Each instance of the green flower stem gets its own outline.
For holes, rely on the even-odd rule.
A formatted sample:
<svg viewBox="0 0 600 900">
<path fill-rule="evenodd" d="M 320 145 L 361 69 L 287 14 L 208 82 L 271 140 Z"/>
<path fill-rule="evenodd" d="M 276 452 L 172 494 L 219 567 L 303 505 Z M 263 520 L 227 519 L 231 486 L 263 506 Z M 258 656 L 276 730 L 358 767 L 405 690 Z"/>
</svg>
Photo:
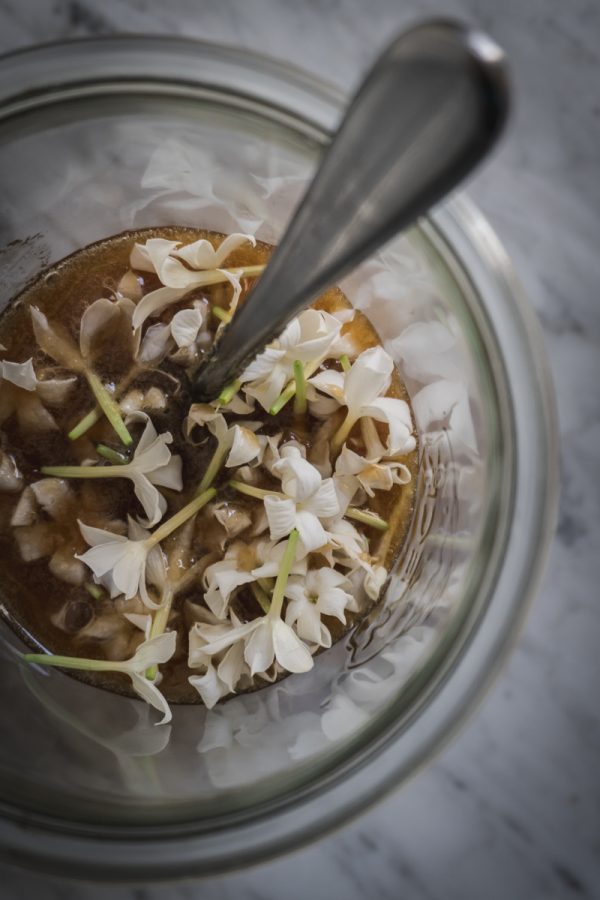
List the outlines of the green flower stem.
<svg viewBox="0 0 600 900">
<path fill-rule="evenodd" d="M 257 582 L 251 582 L 250 586 L 255 599 L 265 614 L 269 613 L 270 605 L 270 597 Z"/>
<path fill-rule="evenodd" d="M 102 600 L 105 596 L 104 592 L 100 586 L 92 582 L 86 582 L 84 585 L 85 588 L 92 597 L 94 599 L 98 601 Z"/>
<path fill-rule="evenodd" d="M 123 454 L 104 444 L 100 443 L 96 445 L 96 450 L 99 455 L 116 465 L 122 466 L 128 463 L 128 458 Z"/>
<path fill-rule="evenodd" d="M 229 486 L 240 493 L 259 499 L 264 499 L 269 496 L 277 496 L 281 497 L 285 496 L 281 492 L 263 489 L 248 485 L 242 482 L 232 480 L 228 482 Z"/>
<path fill-rule="evenodd" d="M 214 316 L 224 323 L 229 324 L 232 319 L 232 314 L 220 307 L 215 305 L 211 310 Z"/>
<path fill-rule="evenodd" d="M 217 404 L 220 406 L 225 406 L 230 403 L 241 387 L 241 383 L 239 379 L 238 379 L 225 386 L 222 391 L 217 400 Z"/>
<path fill-rule="evenodd" d="M 294 414 L 297 416 L 305 416 L 307 409 L 306 386 L 306 379 L 304 367 L 301 361 L 297 360 L 293 364 L 294 374 L 295 391 L 294 404 Z"/>
<path fill-rule="evenodd" d="M 355 416 L 350 415 L 350 412 L 348 412 L 345 419 L 331 440 L 331 448 L 334 454 L 340 451 L 343 444 L 357 420 Z"/>
<path fill-rule="evenodd" d="M 218 444 L 208 465 L 196 492 L 199 495 L 209 488 L 222 467 L 226 455 L 229 448 L 226 445 Z"/>
<path fill-rule="evenodd" d="M 86 370 L 85 375 L 89 385 L 99 405 L 119 438 L 125 446 L 131 446 L 133 439 L 126 427 L 122 417 L 120 409 L 118 405 L 102 382 L 95 373 L 90 370 Z"/>
<path fill-rule="evenodd" d="M 269 578 L 258 578 L 257 582 L 266 594 L 270 596 L 272 593 L 274 586 L 275 579 Z"/>
<path fill-rule="evenodd" d="M 351 368 L 351 364 L 349 358 L 347 354 L 342 354 L 339 361 L 341 365 L 342 369 L 344 373 L 348 372 Z"/>
<path fill-rule="evenodd" d="M 129 468 L 129 464 L 121 463 L 117 465 L 101 466 L 49 466 L 40 468 L 40 472 L 45 475 L 63 478 L 88 478 L 92 479 L 97 478 L 124 477 Z"/>
<path fill-rule="evenodd" d="M 216 494 L 215 488 L 210 488 L 195 498 L 159 527 L 145 542 L 149 550 L 161 542 L 182 525 L 190 518 L 202 509 Z"/>
<path fill-rule="evenodd" d="M 154 638 L 164 633 L 167 626 L 174 596 L 174 591 L 171 586 L 166 586 L 159 609 L 155 611 L 152 621 L 150 633 L 150 639 Z M 155 679 L 158 672 L 158 666 L 155 664 L 145 671 L 146 678 L 152 681 Z"/>
<path fill-rule="evenodd" d="M 64 668 L 98 671 L 128 671 L 127 664 L 106 660 L 90 659 L 57 655 L 29 653 L 22 656 L 26 662 Z"/>
<path fill-rule="evenodd" d="M 352 507 L 348 507 L 345 514 L 346 517 L 357 521 L 385 532 L 389 527 L 387 522 L 374 514 L 363 510 Z"/>
<path fill-rule="evenodd" d="M 277 415 L 289 401 L 295 396 L 296 390 L 296 379 L 290 381 L 282 393 L 269 409 L 270 415 Z M 314 374 L 321 364 L 320 360 L 304 364 L 303 371 L 305 381 Z"/>
<path fill-rule="evenodd" d="M 76 440 L 84 434 L 100 420 L 102 416 L 102 411 L 98 405 L 80 420 L 68 434 L 69 439 Z M 127 374 L 116 387 L 113 396 L 115 399 L 121 396 L 139 374 L 143 371 L 144 367 L 135 363 Z"/>
<path fill-rule="evenodd" d="M 290 534 L 288 540 L 274 588 L 268 615 L 274 618 L 280 617 L 283 603 L 285 587 L 286 587 L 290 572 L 294 562 L 299 535 L 297 529 L 293 529 Z"/>
</svg>

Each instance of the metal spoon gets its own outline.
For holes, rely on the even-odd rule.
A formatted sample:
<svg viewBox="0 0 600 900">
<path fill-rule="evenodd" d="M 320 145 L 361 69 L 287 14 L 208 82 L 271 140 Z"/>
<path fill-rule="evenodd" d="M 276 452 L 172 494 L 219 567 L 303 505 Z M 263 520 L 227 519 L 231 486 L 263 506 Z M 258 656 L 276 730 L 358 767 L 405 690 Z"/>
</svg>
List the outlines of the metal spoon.
<svg viewBox="0 0 600 900">
<path fill-rule="evenodd" d="M 368 74 L 354 98 L 314 178 L 262 276 L 197 375 L 191 390 L 197 400 L 211 401 L 275 335 L 279 334 L 290 318 L 452 190 L 486 154 L 499 135 L 507 115 L 510 98 L 504 53 L 488 36 L 451 21 L 436 20 L 420 24 L 397 37 Z"/>
</svg>

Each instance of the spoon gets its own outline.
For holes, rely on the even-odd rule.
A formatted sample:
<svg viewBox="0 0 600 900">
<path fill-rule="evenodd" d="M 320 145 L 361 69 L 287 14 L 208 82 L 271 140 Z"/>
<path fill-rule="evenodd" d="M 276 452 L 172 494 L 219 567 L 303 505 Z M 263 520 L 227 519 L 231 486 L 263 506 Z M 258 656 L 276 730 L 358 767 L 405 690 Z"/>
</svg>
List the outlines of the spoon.
<svg viewBox="0 0 600 900">
<path fill-rule="evenodd" d="M 261 277 L 198 372 L 191 390 L 196 400 L 213 400 L 225 385 L 231 383 L 258 352 L 281 331 L 292 316 L 455 188 L 486 154 L 503 128 L 509 105 L 509 91 L 504 52 L 486 35 L 451 21 L 433 19 L 400 34 L 377 61 L 358 90 L 312 181 Z"/>
</svg>

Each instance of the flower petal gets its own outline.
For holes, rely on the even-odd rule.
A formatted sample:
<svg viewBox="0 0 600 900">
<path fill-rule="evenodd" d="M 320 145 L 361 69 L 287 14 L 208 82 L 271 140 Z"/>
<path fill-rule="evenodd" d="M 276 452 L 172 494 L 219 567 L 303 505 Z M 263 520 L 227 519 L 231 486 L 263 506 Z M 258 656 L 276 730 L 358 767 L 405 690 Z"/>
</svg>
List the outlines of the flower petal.
<svg viewBox="0 0 600 900">
<path fill-rule="evenodd" d="M 137 360 L 142 363 L 149 366 L 155 366 L 159 364 L 169 352 L 172 348 L 173 340 L 170 324 L 158 323 L 149 327 L 146 331 L 137 354 Z"/>
<path fill-rule="evenodd" d="M 132 321 L 132 327 L 136 330 L 140 328 L 149 317 L 158 315 L 169 306 L 175 304 L 187 294 L 191 289 L 190 287 L 178 288 L 162 287 L 145 295 L 137 305 L 133 314 Z"/>
<path fill-rule="evenodd" d="M 298 502 L 312 496 L 319 488 L 321 484 L 321 477 L 319 471 L 304 458 L 297 447 L 287 445 L 280 450 L 280 460 L 272 466 L 272 472 L 281 479 L 284 493 Z"/>
<path fill-rule="evenodd" d="M 314 661 L 308 649 L 295 633 L 291 627 L 278 618 L 273 624 L 271 632 L 271 639 L 277 661 L 286 670 L 293 673 L 303 673 L 313 668 Z"/>
<path fill-rule="evenodd" d="M 272 540 L 277 540 L 290 534 L 296 524 L 296 505 L 292 499 L 285 499 L 274 496 L 269 496 L 264 499 L 264 505 L 270 531 L 270 536 Z"/>
<path fill-rule="evenodd" d="M 107 298 L 99 298 L 86 308 L 81 318 L 79 340 L 81 353 L 84 358 L 90 358 L 93 350 L 93 344 L 97 337 L 108 325 L 121 317 L 121 311 L 118 305 Z"/>
<path fill-rule="evenodd" d="M 60 406 L 65 402 L 68 395 L 76 383 L 77 379 L 76 376 L 61 378 L 54 378 L 43 380 L 38 380 L 37 385 L 37 393 L 43 402 L 51 406 Z"/>
<path fill-rule="evenodd" d="M 328 541 L 328 536 L 318 518 L 313 513 L 303 510 L 297 510 L 295 520 L 295 526 L 298 530 L 300 538 L 306 553 L 314 551 L 325 545 Z"/>
<path fill-rule="evenodd" d="M 412 424 L 410 412 L 408 405 L 404 400 L 388 397 L 379 397 L 363 408 L 363 414 L 377 420 L 387 422 L 389 429 L 389 436 L 387 448 L 387 455 L 406 454 L 413 451 L 417 443 L 412 433 Z"/>
<path fill-rule="evenodd" d="M 151 482 L 147 476 L 140 472 L 132 472 L 129 477 L 133 484 L 135 495 L 143 507 L 146 519 L 141 522 L 146 527 L 152 527 L 158 523 L 166 511 L 167 507 L 167 503 L 165 499 Z"/>
<path fill-rule="evenodd" d="M 198 692 L 203 702 L 207 709 L 211 709 L 217 704 L 219 700 L 229 692 L 227 687 L 220 679 L 214 666 L 210 662 L 207 666 L 206 671 L 203 675 L 193 675 L 188 677 L 188 681 Z"/>
<path fill-rule="evenodd" d="M 42 351 L 61 365 L 75 372 L 81 371 L 83 367 L 83 361 L 78 349 L 66 329 L 56 325 L 51 326 L 46 316 L 37 307 L 31 306 L 30 312 L 35 339 Z"/>
<path fill-rule="evenodd" d="M 137 694 L 149 704 L 163 714 L 163 718 L 155 724 L 160 725 L 168 724 L 172 718 L 172 714 L 169 706 L 163 695 L 158 689 L 155 684 L 148 679 L 143 675 L 136 672 L 128 672 L 133 688 Z"/>
<path fill-rule="evenodd" d="M 394 366 L 391 356 L 380 346 L 376 346 L 369 349 L 360 354 L 345 377 L 344 391 L 346 404 L 351 412 L 356 414 L 364 407 L 386 392 L 389 387 Z"/>
<path fill-rule="evenodd" d="M 244 654 L 245 660 L 250 667 L 250 671 L 252 678 L 256 673 L 265 672 L 272 664 L 275 657 L 271 620 L 266 616 L 256 620 L 257 625 L 246 643 Z"/>
<path fill-rule="evenodd" d="M 19 363 L 7 361 L 0 362 L 0 376 L 20 388 L 27 391 L 35 391 L 37 386 L 38 382 L 33 366 L 32 358 L 23 363 Z"/>
<path fill-rule="evenodd" d="M 257 437 L 250 429 L 235 424 L 232 429 L 233 437 L 230 452 L 225 463 L 225 467 L 237 467 L 245 464 L 256 458 L 261 450 L 261 445 Z"/>
<path fill-rule="evenodd" d="M 193 344 L 203 323 L 203 318 L 202 311 L 196 307 L 181 310 L 174 315 L 170 324 L 171 333 L 178 347 L 188 347 Z"/>
<path fill-rule="evenodd" d="M 177 631 L 169 631 L 141 643 L 137 648 L 132 658 L 127 663 L 126 668 L 130 671 L 135 671 L 142 672 L 154 665 L 159 665 L 168 662 L 175 653 L 177 640 Z"/>
</svg>

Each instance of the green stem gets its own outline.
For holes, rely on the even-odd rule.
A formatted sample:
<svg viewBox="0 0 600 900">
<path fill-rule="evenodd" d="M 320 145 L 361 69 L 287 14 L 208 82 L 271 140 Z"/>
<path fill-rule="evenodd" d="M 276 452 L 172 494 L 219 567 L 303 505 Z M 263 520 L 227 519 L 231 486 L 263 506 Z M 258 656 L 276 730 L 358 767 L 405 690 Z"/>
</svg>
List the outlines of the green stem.
<svg viewBox="0 0 600 900">
<path fill-rule="evenodd" d="M 95 373 L 90 370 L 86 370 L 86 378 L 91 389 L 98 403 L 117 435 L 125 446 L 131 445 L 133 440 L 125 425 L 118 405 L 102 382 Z"/>
<path fill-rule="evenodd" d="M 167 626 L 174 596 L 174 592 L 171 586 L 167 586 L 164 592 L 161 605 L 158 610 L 155 611 L 152 622 L 149 639 L 151 639 L 163 634 Z M 150 680 L 154 680 L 158 671 L 158 666 L 155 664 L 145 671 L 146 678 Z"/>
<path fill-rule="evenodd" d="M 351 368 L 351 364 L 349 358 L 347 354 L 342 354 L 339 360 L 342 368 L 343 372 L 348 372 Z"/>
<path fill-rule="evenodd" d="M 45 475 L 64 478 L 96 478 L 125 477 L 125 471 L 129 464 L 118 464 L 120 465 L 98 466 L 53 466 L 41 467 L 40 472 Z"/>
<path fill-rule="evenodd" d="M 228 482 L 229 486 L 240 493 L 259 499 L 263 499 L 269 496 L 275 496 L 284 497 L 282 493 L 277 491 L 267 490 L 249 485 L 238 481 L 233 480 Z"/>
<path fill-rule="evenodd" d="M 275 579 L 267 578 L 258 578 L 257 582 L 266 594 L 270 596 L 273 590 Z"/>
<path fill-rule="evenodd" d="M 261 587 L 257 582 L 251 582 L 250 586 L 255 599 L 265 614 L 269 612 L 270 606 L 270 601 L 269 596 Z"/>
<path fill-rule="evenodd" d="M 217 494 L 215 488 L 210 488 L 195 498 L 159 527 L 145 542 L 149 551 L 162 541 L 199 511 Z"/>
<path fill-rule="evenodd" d="M 296 549 L 299 536 L 298 530 L 294 529 L 290 533 L 275 585 L 272 596 L 268 615 L 276 618 L 280 616 L 283 603 L 285 587 L 286 587 L 290 571 L 295 560 Z"/>
<path fill-rule="evenodd" d="M 334 454 L 335 453 L 339 452 L 343 444 L 357 420 L 356 417 L 350 415 L 349 410 L 345 419 L 331 440 L 331 448 Z"/>
<path fill-rule="evenodd" d="M 228 448 L 218 443 L 212 457 L 199 485 L 196 493 L 200 494 L 209 488 L 222 467 Z"/>
<path fill-rule="evenodd" d="M 221 392 L 217 400 L 217 404 L 220 406 L 224 406 L 228 405 L 239 390 L 241 386 L 240 380 L 236 378 L 236 380 L 225 386 Z"/>
<path fill-rule="evenodd" d="M 45 654 L 29 653 L 31 654 L 24 654 L 23 658 L 26 662 L 64 668 L 101 671 L 127 671 L 126 667 L 124 668 L 122 663 L 106 660 L 88 659 L 84 658 Z"/>
<path fill-rule="evenodd" d="M 296 390 L 296 381 L 294 378 L 286 387 L 282 393 L 269 409 L 270 415 L 277 415 L 289 401 L 295 396 Z M 321 361 L 317 360 L 304 365 L 303 372 L 305 381 L 319 368 Z"/>
<path fill-rule="evenodd" d="M 100 586 L 92 582 L 87 582 L 83 585 L 88 592 L 95 600 L 100 601 L 105 597 L 104 592 Z"/>
<path fill-rule="evenodd" d="M 232 314 L 220 307 L 215 305 L 211 310 L 214 316 L 224 323 L 229 324 L 232 319 Z"/>
<path fill-rule="evenodd" d="M 100 407 L 96 405 L 84 418 L 80 420 L 68 434 L 69 439 L 76 440 L 89 430 L 95 424 L 102 418 L 102 411 Z M 115 399 L 121 396 L 123 392 L 127 389 L 144 368 L 142 365 L 134 364 L 126 375 L 119 383 L 116 387 L 113 395 Z"/>
<path fill-rule="evenodd" d="M 351 507 L 348 507 L 345 513 L 346 517 L 357 521 L 383 531 L 387 530 L 389 526 L 387 522 L 376 515 L 363 510 Z"/>
<path fill-rule="evenodd" d="M 96 450 L 99 455 L 114 464 L 120 466 L 125 465 L 129 462 L 127 456 L 102 443 L 96 445 Z"/>
<path fill-rule="evenodd" d="M 294 414 L 297 416 L 305 416 L 307 409 L 306 386 L 306 379 L 304 367 L 301 361 L 297 360 L 293 364 L 295 388 L 294 407 Z"/>
</svg>

